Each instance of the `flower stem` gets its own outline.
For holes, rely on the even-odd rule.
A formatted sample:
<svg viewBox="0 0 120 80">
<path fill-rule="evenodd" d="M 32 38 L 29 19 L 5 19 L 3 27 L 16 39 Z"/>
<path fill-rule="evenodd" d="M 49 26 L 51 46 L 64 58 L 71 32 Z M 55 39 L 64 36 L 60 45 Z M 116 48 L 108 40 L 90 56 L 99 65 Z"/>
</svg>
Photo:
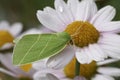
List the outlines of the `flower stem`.
<svg viewBox="0 0 120 80">
<path fill-rule="evenodd" d="M 75 76 L 79 76 L 80 74 L 80 64 L 77 60 L 76 58 L 75 70 Z"/>
</svg>

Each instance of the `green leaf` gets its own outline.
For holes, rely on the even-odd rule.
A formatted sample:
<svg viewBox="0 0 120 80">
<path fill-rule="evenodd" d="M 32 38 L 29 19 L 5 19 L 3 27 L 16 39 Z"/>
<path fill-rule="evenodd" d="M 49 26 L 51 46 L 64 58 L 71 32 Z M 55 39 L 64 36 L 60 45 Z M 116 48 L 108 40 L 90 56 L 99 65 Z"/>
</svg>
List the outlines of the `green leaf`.
<svg viewBox="0 0 120 80">
<path fill-rule="evenodd" d="M 65 48 L 67 44 L 70 40 L 71 39 L 69 35 L 70 34 L 68 34 L 65 32 L 60 32 L 62 33 L 50 34 L 36 34 L 26 35 L 21 38 L 23 39 L 20 39 L 17 43 L 14 48 L 13 55 L 13 64 L 18 65 L 26 64 L 29 63 L 39 60 L 52 56 L 57 54 Z"/>
</svg>

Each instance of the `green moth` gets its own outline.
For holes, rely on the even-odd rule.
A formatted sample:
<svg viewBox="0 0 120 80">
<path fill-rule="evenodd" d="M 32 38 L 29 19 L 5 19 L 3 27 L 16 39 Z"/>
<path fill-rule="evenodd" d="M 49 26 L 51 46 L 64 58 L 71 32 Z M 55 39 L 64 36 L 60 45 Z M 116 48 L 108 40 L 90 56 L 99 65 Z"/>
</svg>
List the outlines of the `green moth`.
<svg viewBox="0 0 120 80">
<path fill-rule="evenodd" d="M 23 36 L 20 40 L 16 42 L 16 44 L 14 48 L 13 55 L 13 64 L 17 65 L 21 65 L 29 63 L 43 59 L 57 54 L 65 48 L 68 43 L 71 39 L 70 35 L 69 34 L 65 32 L 60 32 L 62 33 L 48 34 L 32 34 Z"/>
</svg>

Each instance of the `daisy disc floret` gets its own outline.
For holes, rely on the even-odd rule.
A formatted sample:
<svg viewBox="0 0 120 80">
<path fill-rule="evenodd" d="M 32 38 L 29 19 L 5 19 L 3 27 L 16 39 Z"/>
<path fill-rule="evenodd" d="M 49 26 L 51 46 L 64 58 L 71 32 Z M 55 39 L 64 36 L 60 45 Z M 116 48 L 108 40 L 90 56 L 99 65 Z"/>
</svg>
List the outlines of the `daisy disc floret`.
<svg viewBox="0 0 120 80">
<path fill-rule="evenodd" d="M 73 43 L 74 44 L 79 47 L 84 47 L 89 45 L 90 44 L 96 43 L 98 41 L 99 37 L 99 33 L 93 25 L 88 22 L 76 21 L 68 25 L 66 29 L 65 28 L 65 32 L 69 33 L 71 35 Z"/>
<path fill-rule="evenodd" d="M 12 43 L 13 39 L 14 39 L 12 35 L 7 31 L 3 30 L 0 30 L 0 46 L 2 46 L 6 43 Z"/>
</svg>

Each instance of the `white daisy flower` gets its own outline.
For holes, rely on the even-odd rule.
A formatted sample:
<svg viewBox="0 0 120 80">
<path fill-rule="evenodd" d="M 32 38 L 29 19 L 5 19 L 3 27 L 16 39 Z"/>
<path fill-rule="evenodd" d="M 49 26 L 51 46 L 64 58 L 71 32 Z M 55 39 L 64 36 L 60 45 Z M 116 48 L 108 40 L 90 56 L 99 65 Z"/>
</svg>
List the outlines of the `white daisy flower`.
<svg viewBox="0 0 120 80">
<path fill-rule="evenodd" d="M 43 65 L 47 62 L 45 61 L 44 61 L 36 63 L 33 64 L 33 68 L 34 68 L 39 71 L 35 73 L 34 76 L 34 80 L 43 80 L 40 78 L 44 78 L 42 77 L 46 78 L 44 79 L 49 78 L 48 75 L 49 73 L 49 75 L 52 74 L 50 75 L 57 78 L 55 80 L 76 80 L 74 79 L 79 80 L 115 80 L 114 77 L 120 77 L 120 68 L 110 67 L 108 66 L 107 68 L 107 64 L 112 63 L 120 60 L 116 59 L 109 59 L 101 62 L 97 62 L 97 63 L 94 61 L 89 64 L 81 64 L 80 67 L 80 76 L 84 76 L 82 77 L 75 77 L 75 57 L 69 64 L 62 69 L 60 70 L 55 70 L 48 68 L 47 68 L 43 66 L 42 67 L 38 65 Z M 55 79 L 46 79 L 49 80 L 53 80 Z"/>
<path fill-rule="evenodd" d="M 0 50 L 8 49 L 12 47 L 13 46 L 12 42 L 13 43 L 14 38 L 16 38 L 20 32 L 21 32 L 23 27 L 21 23 L 15 23 L 11 25 L 6 21 L 1 21 L 0 24 Z"/>
<path fill-rule="evenodd" d="M 13 77 L 21 79 L 32 79 L 32 77 L 35 71 L 36 70 L 32 69 L 32 64 L 24 65 L 26 66 L 21 66 L 21 68 L 17 66 L 14 66 L 12 63 L 12 54 L 11 53 L 1 54 L 0 52 L 0 61 L 5 68 L 0 67 L 0 72 L 2 72 Z M 31 69 L 29 72 L 28 70 L 31 68 Z M 27 71 L 28 71 L 28 72 L 27 73 Z"/>
<path fill-rule="evenodd" d="M 37 17 L 42 24 L 49 29 L 55 32 L 62 32 L 64 31 L 70 34 L 72 40 L 71 45 L 74 47 L 68 47 L 62 52 L 61 53 L 51 57 L 50 58 L 48 61 L 48 66 L 50 67 L 57 68 L 55 69 L 60 68 L 64 66 L 69 63 L 69 61 L 74 57 L 74 53 L 79 62 L 83 64 L 92 62 L 92 60 L 97 61 L 101 61 L 108 57 L 108 56 L 114 58 L 120 58 L 120 48 L 119 50 L 120 44 L 120 36 L 116 33 L 119 33 L 120 31 L 120 21 L 111 21 L 114 17 L 116 13 L 116 12 L 115 8 L 109 5 L 99 10 L 98 10 L 94 0 L 81 0 L 83 1 L 75 0 L 68 0 L 66 4 L 63 0 L 55 0 L 54 7 L 55 5 L 55 9 L 48 7 L 44 8 L 44 11 L 38 10 L 37 15 Z"/>
<path fill-rule="evenodd" d="M 47 59 L 46 59 L 33 63 L 33 65 L 32 65 L 35 70 L 36 68 L 37 72 L 34 74 L 33 79 L 36 80 L 72 80 L 74 79 L 69 78 L 65 76 L 63 70 L 62 69 L 60 70 L 55 70 L 47 67 L 46 65 Z M 87 80 L 83 77 L 75 77 L 74 80 L 82 80 Z"/>
</svg>

